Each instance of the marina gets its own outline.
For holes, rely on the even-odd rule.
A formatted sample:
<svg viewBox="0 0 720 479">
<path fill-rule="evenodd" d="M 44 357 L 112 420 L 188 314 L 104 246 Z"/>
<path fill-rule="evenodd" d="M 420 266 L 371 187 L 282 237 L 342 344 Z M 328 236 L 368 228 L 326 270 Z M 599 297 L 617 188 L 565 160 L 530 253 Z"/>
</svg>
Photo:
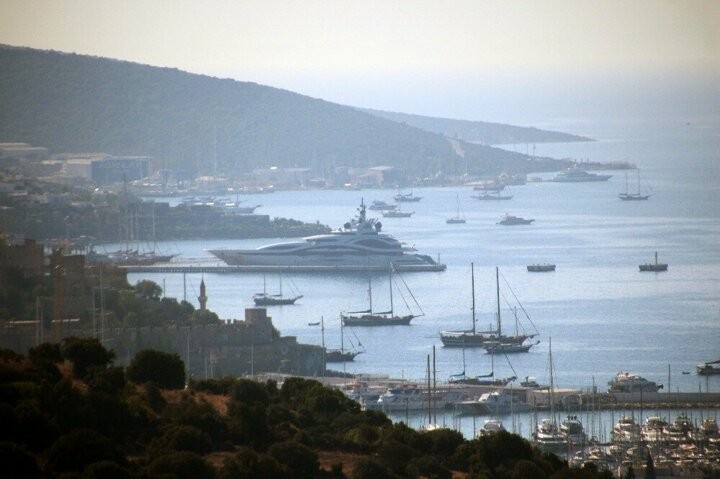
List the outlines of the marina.
<svg viewBox="0 0 720 479">
<path fill-rule="evenodd" d="M 520 217 L 543 219 L 531 227 L 501 228 L 495 224 L 504 213 L 504 205 L 474 200 L 472 187 L 423 188 L 423 200 L 415 205 L 412 221 L 396 221 L 387 231 L 447 266 L 445 270 L 406 273 L 402 275 L 426 314 L 407 325 L 362 329 L 363 352 L 351 362 L 333 364 L 330 368 L 346 374 L 393 377 L 424 384 L 427 356 L 435 345 L 437 377 L 443 381 L 461 372 L 464 354 L 468 376 L 490 373 L 493 356 L 495 378 L 534 376 L 540 384 L 548 384 L 548 340 L 551 336 L 558 388 L 576 391 L 603 390 L 618 371 L 627 371 L 663 385 L 656 400 L 648 393 L 616 403 L 604 404 L 591 422 L 587 403 L 582 405 L 582 420 L 588 434 L 609 439 L 612 426 L 622 414 L 645 420 L 648 415 L 660 415 L 671 421 L 692 402 L 690 394 L 720 393 L 720 375 L 697 375 L 696 365 L 716 360 L 720 335 L 720 288 L 717 280 L 720 269 L 720 213 L 716 205 L 717 183 L 708 181 L 704 161 L 716 148 L 691 136 L 665 135 L 642 155 L 632 158 L 643 170 L 643 177 L 652 180 L 655 192 L 652 201 L 626 202 L 617 200 L 617 192 L 624 187 L 624 175 L 615 175 L 606 181 L 582 183 L 531 182 L 514 188 L 513 212 Z M 206 251 L 218 248 L 254 248 L 283 239 L 263 239 L 160 242 L 161 250 L 179 254 L 168 266 L 128 267 L 130 284 L 148 278 L 163 287 L 166 295 L 196 304 L 201 274 L 207 286 L 208 307 L 222 318 L 239 318 L 262 282 L 263 271 L 225 266 Z M 388 292 L 387 268 L 346 271 L 329 268 L 306 269 L 274 268 L 290 275 L 305 296 L 299 304 L 268 309 L 274 325 L 285 336 L 294 336 L 300 343 L 321 344 L 320 332 L 307 323 L 364 307 L 363 294 L 372 275 L 373 291 Z M 477 331 L 495 330 L 497 309 L 495 266 L 499 267 L 537 326 L 539 343 L 526 353 L 511 355 L 512 370 L 502 354 L 490 355 L 482 348 L 443 348 L 439 332 L 471 329 L 471 261 L 475 267 Z M 341 224 L 362 198 L 390 197 L 390 189 L 355 191 L 279 191 L 261 198 L 267 214 L 332 225 Z M 593 157 L 600 161 L 622 157 L 624 151 L 642 151 L 649 144 L 632 139 L 592 143 Z M 436 423 L 458 427 L 467 438 L 481 429 L 488 416 L 459 416 L 443 409 Z M 538 145 L 538 154 L 586 157 L 589 145 Z M 500 416 L 506 428 L 530 435 L 534 412 Z M 656 251 L 674 267 L 661 274 L 640 273 L 637 266 Z M 500 300 L 505 330 L 513 332 L 512 294 L 503 286 Z M 710 399 L 686 411 L 695 418 L 716 416 L 717 405 Z M 560 266 L 553 274 L 529 274 L 526 267 L 548 258 Z M 427 426 L 427 414 L 418 411 L 407 414 L 412 427 Z M 451 228 L 444 221 L 461 210 L 468 223 Z M 689 160 L 680 167 L 674 161 L 681 155 Z M 404 412 L 393 413 L 394 420 L 406 420 Z M 248 194 L 251 205 L 262 201 Z M 615 138 L 619 133 L 613 130 L 606 135 Z M 537 174 L 545 180 L 553 173 Z"/>
</svg>

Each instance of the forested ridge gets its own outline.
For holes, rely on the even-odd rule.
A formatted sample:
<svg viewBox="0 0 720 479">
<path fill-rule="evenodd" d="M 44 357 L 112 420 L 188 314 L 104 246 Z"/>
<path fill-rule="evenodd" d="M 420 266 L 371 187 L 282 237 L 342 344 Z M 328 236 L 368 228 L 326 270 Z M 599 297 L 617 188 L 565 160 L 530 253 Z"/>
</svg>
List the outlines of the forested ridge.
<svg viewBox="0 0 720 479">
<path fill-rule="evenodd" d="M 409 177 L 423 178 L 440 172 L 446 174 L 493 174 L 501 171 L 524 172 L 540 169 L 558 169 L 558 165 L 528 164 L 526 155 L 480 145 L 464 144 L 460 155 L 443 135 L 380 117 L 349 107 L 258 84 L 187 73 L 176 69 L 155 67 L 110 59 L 0 45 L 0 142 L 23 142 L 47 147 L 53 152 L 103 152 L 115 155 L 146 155 L 154 158 L 156 168 L 186 169 L 199 174 L 224 174 L 232 176 L 271 166 L 312 168 L 320 176 L 339 166 L 359 167 L 390 165 L 406 171 Z M 516 141 L 523 142 L 521 129 L 514 132 Z"/>
</svg>

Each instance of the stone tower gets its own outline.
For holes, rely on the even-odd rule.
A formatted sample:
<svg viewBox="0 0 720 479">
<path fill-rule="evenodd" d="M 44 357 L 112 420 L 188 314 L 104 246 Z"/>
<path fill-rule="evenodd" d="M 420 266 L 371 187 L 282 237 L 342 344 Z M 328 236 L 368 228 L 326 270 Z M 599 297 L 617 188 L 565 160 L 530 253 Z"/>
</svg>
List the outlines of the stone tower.
<svg viewBox="0 0 720 479">
<path fill-rule="evenodd" d="M 206 311 L 206 307 L 208 296 L 207 298 L 206 291 L 206 287 L 204 281 L 204 277 L 202 280 L 201 278 L 200 289 L 200 294 L 198 298 L 198 299 L 200 306 L 200 311 Z"/>
</svg>

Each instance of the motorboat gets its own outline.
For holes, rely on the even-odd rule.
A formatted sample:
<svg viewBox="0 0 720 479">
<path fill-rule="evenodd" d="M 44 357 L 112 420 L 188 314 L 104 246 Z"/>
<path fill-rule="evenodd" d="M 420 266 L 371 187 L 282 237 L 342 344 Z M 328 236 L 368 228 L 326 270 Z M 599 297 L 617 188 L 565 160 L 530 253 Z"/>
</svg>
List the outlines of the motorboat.
<svg viewBox="0 0 720 479">
<path fill-rule="evenodd" d="M 699 364 L 696 367 L 696 373 L 699 375 L 715 375 L 720 374 L 720 360 L 715 360 L 717 361 L 712 361 Z"/>
<path fill-rule="evenodd" d="M 381 395 L 375 404 L 366 403 L 366 409 L 382 410 L 386 412 L 429 409 L 431 401 L 437 407 L 444 408 L 448 408 L 461 399 L 463 394 L 461 390 L 455 389 L 432 390 L 432 394 L 428 394 L 428 388 L 424 388 L 412 385 L 403 385 L 401 386 L 388 388 L 386 392 Z"/>
<path fill-rule="evenodd" d="M 533 223 L 535 219 L 527 219 L 508 214 L 505 214 L 497 224 L 502 225 L 527 225 Z"/>
<path fill-rule="evenodd" d="M 642 272 L 660 272 L 667 271 L 669 265 L 664 263 L 659 263 L 658 260 L 657 252 L 655 252 L 655 259 L 654 263 L 647 263 L 639 265 L 639 270 Z"/>
<path fill-rule="evenodd" d="M 409 193 L 404 193 L 398 192 L 398 194 L 394 196 L 394 200 L 399 203 L 402 202 L 418 202 L 423 198 L 420 196 L 415 196 L 412 191 Z"/>
<path fill-rule="evenodd" d="M 657 392 L 658 390 L 663 388 L 663 385 L 646 379 L 636 374 L 621 371 L 617 373 L 613 379 L 608 382 L 609 389 L 608 390 L 609 393 L 624 393 L 647 392 Z"/>
<path fill-rule="evenodd" d="M 587 438 L 581 421 L 574 415 L 569 415 L 561 422 L 560 429 L 560 433 L 564 436 L 568 443 L 575 444 L 583 444 Z"/>
<path fill-rule="evenodd" d="M 385 211 L 383 211 L 382 216 L 388 218 L 405 218 L 410 217 L 415 213 L 413 212 L 404 212 L 399 209 L 395 210 Z"/>
<path fill-rule="evenodd" d="M 326 234 L 312 236 L 296 241 L 272 244 L 253 249 L 216 249 L 208 251 L 229 265 L 251 266 L 273 270 L 283 267 L 291 268 L 296 271 L 316 271 L 325 268 L 342 271 L 387 270 L 391 262 L 396 271 L 443 271 L 447 266 L 437 262 L 427 255 L 417 254 L 415 249 L 402 243 L 392 236 L 381 232 L 382 224 L 375 219 L 367 217 L 365 204 L 361 202 L 358 216 L 338 229 Z"/>
<path fill-rule="evenodd" d="M 548 263 L 544 263 L 542 264 L 535 264 L 527 265 L 527 271 L 530 272 L 551 272 L 555 271 L 557 265 Z"/>
<path fill-rule="evenodd" d="M 369 210 L 378 211 L 389 211 L 397 209 L 397 205 L 390 204 L 384 201 L 380 200 L 374 200 L 368 208 Z"/>
<path fill-rule="evenodd" d="M 566 450 L 568 441 L 565 435 L 561 433 L 554 420 L 549 418 L 544 418 L 538 425 L 533 435 L 533 439 L 538 448 L 546 452 L 561 452 Z"/>
<path fill-rule="evenodd" d="M 668 422 L 663 418 L 659 416 L 649 416 L 641 428 L 641 437 L 643 441 L 649 442 L 664 441 L 665 437 L 664 430 L 668 426 Z"/>
<path fill-rule="evenodd" d="M 500 419 L 489 419 L 485 421 L 483 426 L 477 435 L 480 437 L 498 433 L 502 431 L 506 431 L 505 427 Z"/>
<path fill-rule="evenodd" d="M 481 415 L 485 414 L 496 415 L 501 415 L 526 412 L 530 410 L 530 406 L 526 403 L 518 400 L 511 391 L 505 390 L 497 390 L 490 392 L 481 394 L 477 399 L 461 401 L 454 404 L 455 409 L 462 414 L 474 414 Z"/>
<path fill-rule="evenodd" d="M 550 181 L 555 182 L 591 182 L 606 181 L 613 176 L 610 175 L 590 173 L 576 166 L 573 166 L 555 175 Z"/>
<path fill-rule="evenodd" d="M 477 195 L 473 195 L 473 198 L 480 200 L 493 201 L 511 200 L 514 197 L 511 195 L 503 195 L 498 191 L 489 191 L 482 194 Z"/>
<path fill-rule="evenodd" d="M 613 427 L 612 433 L 614 441 L 629 442 L 635 442 L 641 439 L 642 427 L 637 423 L 633 417 L 623 415 Z"/>
</svg>

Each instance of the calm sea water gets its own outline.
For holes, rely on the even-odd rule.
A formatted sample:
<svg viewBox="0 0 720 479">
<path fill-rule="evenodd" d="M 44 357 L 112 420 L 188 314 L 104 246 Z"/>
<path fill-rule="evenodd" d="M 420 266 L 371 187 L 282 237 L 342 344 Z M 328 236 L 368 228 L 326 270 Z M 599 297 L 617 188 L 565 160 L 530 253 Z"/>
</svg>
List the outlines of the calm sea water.
<svg viewBox="0 0 720 479">
<path fill-rule="evenodd" d="M 511 308 L 518 299 L 540 333 L 540 343 L 528 353 L 495 358 L 495 375 L 535 376 L 540 382 L 549 382 L 548 349 L 551 337 L 556 385 L 587 388 L 596 383 L 601 390 L 617 371 L 628 370 L 681 391 L 720 391 L 720 377 L 702 378 L 693 374 L 696 363 L 720 358 L 720 120 L 714 118 L 640 122 L 624 121 L 598 123 L 568 120 L 540 126 L 591 136 L 599 141 L 589 143 L 536 145 L 535 155 L 607 161 L 626 160 L 636 164 L 655 193 L 647 202 L 622 202 L 617 195 L 625 189 L 625 171 L 615 171 L 608 182 L 569 184 L 543 182 L 511 187 L 511 201 L 490 202 L 474 200 L 468 187 L 414 189 L 423 201 L 402 206 L 416 212 L 411 218 L 383 218 L 384 231 L 449 265 L 444 273 L 406 273 L 402 276 L 425 313 L 408 327 L 382 327 L 345 331 L 354 343 L 361 342 L 366 352 L 340 368 L 353 373 L 383 374 L 422 381 L 425 376 L 427 356 L 436 348 L 436 373 L 438 382 L 463 370 L 463 351 L 441 347 L 439 331 L 471 327 L 470 264 L 474 262 L 478 327 L 483 327 L 495 320 L 495 266 L 500 268 L 504 327 L 516 328 Z M 269 314 L 283 335 L 297 337 L 299 342 L 320 344 L 321 331 L 307 323 L 326 320 L 325 342 L 328 347 L 340 346 L 339 312 L 367 307 L 367 276 L 295 274 L 282 276 L 283 293 L 297 287 L 304 296 L 296 305 L 270 308 Z M 395 189 L 351 191 L 294 191 L 244 197 L 247 204 L 261 204 L 260 213 L 323 223 L 336 228 L 353 216 L 361 199 L 392 201 Z M 263 274 L 205 274 L 209 307 L 223 318 L 242 318 L 253 294 L 263 289 Z M 180 261 L 213 258 L 203 250 L 216 247 L 249 248 L 279 240 L 187 241 L 162 243 L 162 250 L 181 253 Z M 147 278 L 165 286 L 167 295 L 196 303 L 201 275 L 161 274 L 130 274 L 131 283 Z M 491 357 L 482 350 L 465 350 L 465 369 L 469 375 L 491 372 Z M 372 279 L 374 305 L 380 309 L 388 305 L 388 278 L 380 274 Z M 652 261 L 655 250 L 670 269 L 664 273 L 639 273 L 637 264 Z M 504 227 L 495 224 L 505 212 L 536 220 L 531 226 Z M 558 265 L 555 273 L 527 273 L 526 264 L 549 261 Z M 448 226 L 444 220 L 456 213 L 456 195 L 468 223 Z M 279 277 L 267 275 L 268 290 L 279 288 Z M 508 145 L 509 150 L 532 151 L 532 145 Z M 402 298 L 395 294 L 396 311 L 406 310 Z M 533 329 L 521 313 L 521 326 Z M 631 186 L 636 172 L 630 172 Z"/>
</svg>

